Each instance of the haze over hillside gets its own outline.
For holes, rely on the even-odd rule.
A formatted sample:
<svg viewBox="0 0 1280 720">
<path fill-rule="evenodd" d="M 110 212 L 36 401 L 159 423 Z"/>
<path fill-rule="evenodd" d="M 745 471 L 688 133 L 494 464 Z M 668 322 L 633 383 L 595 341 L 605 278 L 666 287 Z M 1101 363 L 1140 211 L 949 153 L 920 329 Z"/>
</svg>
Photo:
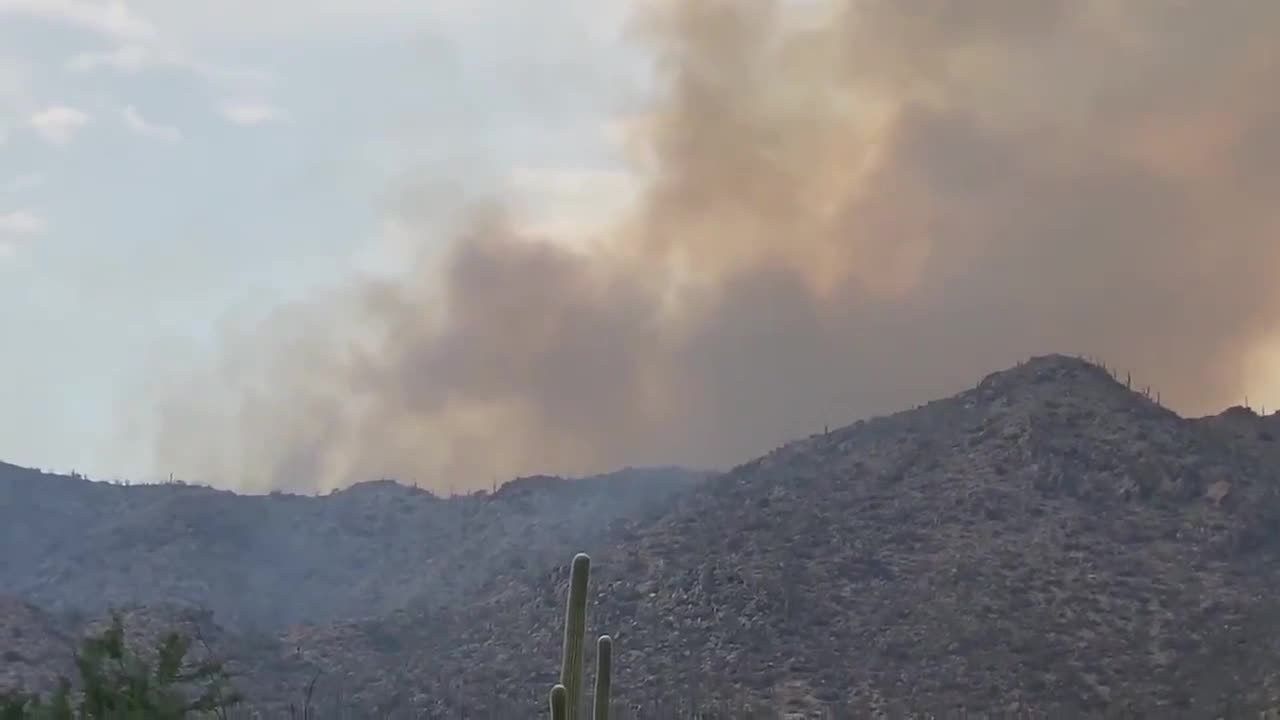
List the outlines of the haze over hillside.
<svg viewBox="0 0 1280 720">
<path fill-rule="evenodd" d="M 0 463 L 0 589 L 50 611 L 94 617 L 114 607 L 161 602 L 210 610 L 219 624 L 235 628 L 276 632 L 293 623 L 376 617 L 411 608 L 421 610 L 474 597 L 494 574 L 543 567 L 596 542 L 616 521 L 652 516 L 705 476 L 678 469 L 634 469 L 577 481 L 554 478 L 522 478 L 504 484 L 496 493 L 444 498 L 390 481 L 365 482 L 319 498 L 293 495 L 243 496 L 208 488 L 178 485 L 120 486 L 36 472 Z"/>
<path fill-rule="evenodd" d="M 1280 600 L 1280 415 L 1261 416 L 1243 407 L 1195 420 L 1181 418 L 1095 364 L 1048 355 L 989 376 L 957 396 L 795 441 L 692 487 L 670 474 L 676 493 L 579 541 L 595 558 L 589 627 L 617 638 L 616 696 L 642 718 L 672 718 L 691 706 L 742 719 L 762 710 L 865 718 L 871 713 L 1015 712 L 1031 717 L 1253 717 L 1260 708 L 1280 706 Z M 415 606 L 360 620 L 302 624 L 272 635 L 225 631 L 212 619 L 162 605 L 130 611 L 145 635 L 173 625 L 202 626 L 216 652 L 231 659 L 255 707 L 282 714 L 319 677 L 316 699 L 330 711 L 346 708 L 398 717 L 516 717 L 542 707 L 558 666 L 567 560 L 508 544 L 477 566 L 488 577 L 432 607 Z M 81 627 L 23 603 L 0 603 L 0 632 L 27 639 L 1 677 L 36 683 L 70 662 L 71 640 Z M 535 505 L 563 507 L 567 494 L 581 494 L 608 509 L 616 479 L 574 483 L 520 482 L 506 487 Z M 293 498 L 282 502 L 336 505 L 391 489 L 375 484 L 322 499 Z M 375 546 L 396 535 L 387 524 L 361 523 Z M 341 517 L 314 515 L 320 536 L 342 531 Z M 458 568 L 427 562 L 422 579 L 442 581 Z M 149 552 L 163 558 L 183 541 L 158 537 Z M 29 483 L 33 498 L 54 498 L 57 482 Z M 487 540 L 452 527 L 469 554 Z M 214 517 L 246 519 L 250 500 Z M 484 507 L 517 502 L 499 492 Z M 536 537 L 540 521 L 529 523 L 521 538 Z M 255 498 L 255 517 L 275 499 Z"/>
</svg>

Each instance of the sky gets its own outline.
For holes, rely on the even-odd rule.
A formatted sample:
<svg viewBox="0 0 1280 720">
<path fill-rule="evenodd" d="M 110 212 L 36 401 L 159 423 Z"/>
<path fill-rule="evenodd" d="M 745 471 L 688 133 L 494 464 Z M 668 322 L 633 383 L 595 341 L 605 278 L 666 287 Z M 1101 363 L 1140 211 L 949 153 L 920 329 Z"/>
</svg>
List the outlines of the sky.
<svg viewBox="0 0 1280 720">
<path fill-rule="evenodd" d="M 727 468 L 799 436 L 963 390 L 985 374 L 1039 353 L 1086 353 L 1131 372 L 1182 414 L 1206 414 L 1244 401 L 1280 409 L 1280 172 L 1280 52 L 1269 30 L 1280 24 L 1280 4 L 1075 0 L 546 0 L 542 2 L 363 0 L 0 0 L 0 458 L 21 464 L 143 480 L 174 476 L 236 489 L 316 491 L 383 476 L 458 490 L 537 472 L 580 474 L 648 463 Z"/>
<path fill-rule="evenodd" d="M 271 307 L 342 281 L 352 270 L 394 266 L 403 213 L 419 226 L 431 211 L 397 202 L 407 185 L 435 184 L 445 199 L 496 186 L 525 204 L 539 223 L 598 213 L 626 189 L 609 126 L 643 90 L 643 67 L 620 41 L 625 8 L 583 0 L 556 0 L 523 7 L 493 0 L 421 3 L 404 0 L 257 1 L 144 0 L 0 0 L 0 336 L 6 338 L 0 357 L 0 458 L 24 464 L 126 477 L 150 474 L 145 441 L 123 427 L 166 359 L 209 352 L 228 317 L 255 317 Z"/>
</svg>

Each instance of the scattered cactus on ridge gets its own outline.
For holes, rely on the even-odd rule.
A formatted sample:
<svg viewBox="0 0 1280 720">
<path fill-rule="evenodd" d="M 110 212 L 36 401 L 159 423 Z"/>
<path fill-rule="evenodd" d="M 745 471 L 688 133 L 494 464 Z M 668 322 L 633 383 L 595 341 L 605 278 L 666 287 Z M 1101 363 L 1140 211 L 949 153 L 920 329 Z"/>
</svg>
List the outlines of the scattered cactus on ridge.
<svg viewBox="0 0 1280 720">
<path fill-rule="evenodd" d="M 559 683 L 553 687 L 550 696 L 552 720 L 579 720 L 582 708 L 584 650 L 588 584 L 590 571 L 590 557 L 583 552 L 574 557 L 571 568 L 569 591 L 566 609 L 562 664 Z M 612 639 L 607 635 L 601 635 L 597 643 L 594 707 L 594 720 L 608 720 L 611 697 L 612 665 Z"/>
</svg>

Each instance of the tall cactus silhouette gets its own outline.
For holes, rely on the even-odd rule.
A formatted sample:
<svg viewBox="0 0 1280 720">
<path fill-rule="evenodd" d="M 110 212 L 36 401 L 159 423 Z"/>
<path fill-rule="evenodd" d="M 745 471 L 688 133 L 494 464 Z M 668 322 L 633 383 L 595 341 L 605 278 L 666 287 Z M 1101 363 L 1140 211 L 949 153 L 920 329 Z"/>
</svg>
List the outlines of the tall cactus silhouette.
<svg viewBox="0 0 1280 720">
<path fill-rule="evenodd" d="M 588 586 L 590 571 L 590 557 L 583 552 L 573 558 L 565 619 L 562 664 L 559 683 L 551 690 L 550 701 L 553 720 L 579 720 L 582 710 L 584 647 Z M 594 719 L 608 720 L 611 695 L 612 667 L 612 639 L 606 635 L 599 637 L 597 645 L 596 682 L 594 702 Z"/>
<path fill-rule="evenodd" d="M 568 709 L 566 720 L 578 720 L 581 708 L 581 704 L 584 655 L 583 651 L 586 615 L 587 593 L 590 570 L 590 557 L 584 553 L 579 553 L 574 558 L 572 563 L 569 592 L 566 613 L 562 665 L 559 683 L 566 688 Z"/>
</svg>

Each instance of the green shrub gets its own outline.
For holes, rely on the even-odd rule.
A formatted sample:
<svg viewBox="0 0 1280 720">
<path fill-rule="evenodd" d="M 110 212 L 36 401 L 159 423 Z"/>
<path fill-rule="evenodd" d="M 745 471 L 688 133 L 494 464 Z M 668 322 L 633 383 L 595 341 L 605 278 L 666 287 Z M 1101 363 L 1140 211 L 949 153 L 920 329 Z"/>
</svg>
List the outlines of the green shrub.
<svg viewBox="0 0 1280 720">
<path fill-rule="evenodd" d="M 0 697 L 0 720 L 183 720 L 201 717 L 226 718 L 227 711 L 242 699 L 231 687 L 221 663 L 214 661 L 188 662 L 190 639 L 176 632 L 166 634 L 154 652 L 154 661 L 149 662 L 126 646 L 123 623 L 119 615 L 113 615 L 111 624 L 100 634 L 85 639 L 74 661 L 80 682 L 74 694 L 69 680 L 62 679 L 58 689 L 47 699 L 18 693 Z"/>
</svg>

